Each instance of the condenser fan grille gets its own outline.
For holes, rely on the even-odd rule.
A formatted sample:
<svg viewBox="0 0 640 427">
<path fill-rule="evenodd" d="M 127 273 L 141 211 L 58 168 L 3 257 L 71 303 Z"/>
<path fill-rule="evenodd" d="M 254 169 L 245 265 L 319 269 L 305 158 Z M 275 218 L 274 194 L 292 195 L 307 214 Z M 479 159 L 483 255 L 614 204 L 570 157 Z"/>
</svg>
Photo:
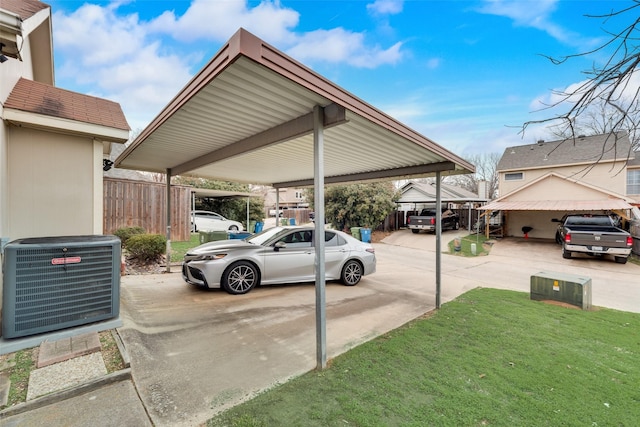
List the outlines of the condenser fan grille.
<svg viewBox="0 0 640 427">
<path fill-rule="evenodd" d="M 40 243 L 42 239 L 38 239 L 36 245 L 32 238 L 15 245 L 11 242 L 5 249 L 6 253 L 7 279 L 3 301 L 3 336 L 7 338 L 44 332 L 106 319 L 117 316 L 119 311 L 119 274 L 120 240 L 111 236 L 109 243 L 104 241 L 108 236 L 88 236 L 87 241 L 63 242 L 58 237 L 49 242 Z"/>
</svg>

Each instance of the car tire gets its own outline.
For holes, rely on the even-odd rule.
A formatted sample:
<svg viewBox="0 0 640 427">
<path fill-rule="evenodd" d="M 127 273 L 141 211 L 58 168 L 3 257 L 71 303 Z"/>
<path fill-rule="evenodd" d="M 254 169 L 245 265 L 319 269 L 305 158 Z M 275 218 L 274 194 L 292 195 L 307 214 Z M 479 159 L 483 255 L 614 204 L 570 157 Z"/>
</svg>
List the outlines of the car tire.
<svg viewBox="0 0 640 427">
<path fill-rule="evenodd" d="M 561 245 L 563 242 L 562 238 L 560 234 L 561 233 L 556 233 L 555 238 L 556 243 Z"/>
<path fill-rule="evenodd" d="M 195 224 L 192 224 L 191 229 L 193 233 L 198 232 L 197 227 Z"/>
<path fill-rule="evenodd" d="M 238 231 L 239 230 L 238 226 L 234 225 L 230 226 L 228 230 L 234 232 Z"/>
<path fill-rule="evenodd" d="M 626 264 L 628 259 L 627 257 L 615 257 L 615 262 L 621 264 Z"/>
<path fill-rule="evenodd" d="M 417 229 L 411 229 L 412 233 L 417 234 L 419 233 L 419 230 Z"/>
<path fill-rule="evenodd" d="M 341 281 L 344 285 L 349 286 L 355 286 L 360 280 L 363 274 L 363 268 L 361 264 L 357 261 L 353 260 L 349 260 L 344 266 L 342 270 L 341 277 Z"/>
<path fill-rule="evenodd" d="M 562 254 L 563 258 L 567 259 L 571 259 L 572 258 L 572 254 L 569 250 L 568 252 L 563 246 Z"/>
<path fill-rule="evenodd" d="M 259 284 L 260 278 L 257 268 L 251 263 L 246 261 L 239 261 L 228 267 L 223 273 L 221 283 L 224 290 L 232 295 L 246 294 Z"/>
</svg>

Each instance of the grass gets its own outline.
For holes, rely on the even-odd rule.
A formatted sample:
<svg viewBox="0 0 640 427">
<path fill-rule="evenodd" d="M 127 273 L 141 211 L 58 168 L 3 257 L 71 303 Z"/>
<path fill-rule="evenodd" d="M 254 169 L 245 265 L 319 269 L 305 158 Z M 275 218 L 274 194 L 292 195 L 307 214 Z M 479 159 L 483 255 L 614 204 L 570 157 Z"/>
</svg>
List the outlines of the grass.
<svg viewBox="0 0 640 427">
<path fill-rule="evenodd" d="M 26 401 L 29 377 L 32 370 L 35 369 L 36 363 L 35 359 L 36 349 L 32 348 L 19 351 L 10 355 L 5 355 L 6 358 L 12 359 L 15 364 L 4 372 L 9 375 L 10 384 L 7 403 L 7 406 L 0 406 L 0 409 L 18 404 Z"/>
<path fill-rule="evenodd" d="M 527 293 L 477 288 L 442 306 L 439 311 L 362 345 L 330 361 L 330 367 L 322 372 L 314 371 L 264 393 L 209 420 L 208 426 L 495 426 L 636 426 L 640 417 L 640 341 L 638 337 L 640 314 L 604 309 L 585 311 L 530 300 Z"/>
<path fill-rule="evenodd" d="M 178 241 L 180 242 L 172 241 L 171 244 L 171 262 L 182 262 L 184 256 L 188 250 L 199 245 L 200 245 L 199 237 L 199 233 L 191 233 L 191 237 L 189 241 Z"/>
<path fill-rule="evenodd" d="M 0 406 L 0 410 L 22 403 L 26 401 L 29 380 L 31 372 L 36 368 L 36 363 L 38 352 L 38 347 L 31 348 L 0 356 L 0 361 L 8 366 L 3 372 L 9 375 L 10 384 L 7 402 L 6 406 Z M 124 363 L 111 330 L 99 332 L 99 338 L 101 345 L 101 351 L 107 372 L 111 373 L 125 368 Z"/>
<path fill-rule="evenodd" d="M 467 257 L 476 256 L 488 255 L 490 250 L 490 246 L 484 243 L 488 240 L 485 235 L 479 234 L 471 234 L 460 238 L 460 250 L 456 251 L 455 248 L 455 239 L 448 243 L 449 251 L 450 254 Z M 475 254 L 472 251 L 472 244 L 476 245 Z"/>
</svg>

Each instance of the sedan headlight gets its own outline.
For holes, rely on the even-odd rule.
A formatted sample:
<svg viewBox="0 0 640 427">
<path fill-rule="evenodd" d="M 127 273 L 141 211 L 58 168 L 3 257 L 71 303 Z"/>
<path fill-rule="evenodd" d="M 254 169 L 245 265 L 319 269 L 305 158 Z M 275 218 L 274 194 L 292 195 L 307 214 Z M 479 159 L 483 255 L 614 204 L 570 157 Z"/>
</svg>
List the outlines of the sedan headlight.
<svg viewBox="0 0 640 427">
<path fill-rule="evenodd" d="M 191 255 L 186 255 L 184 260 L 185 262 L 198 261 L 205 261 L 216 260 L 221 259 L 227 256 L 226 252 L 221 254 L 213 254 Z"/>
</svg>

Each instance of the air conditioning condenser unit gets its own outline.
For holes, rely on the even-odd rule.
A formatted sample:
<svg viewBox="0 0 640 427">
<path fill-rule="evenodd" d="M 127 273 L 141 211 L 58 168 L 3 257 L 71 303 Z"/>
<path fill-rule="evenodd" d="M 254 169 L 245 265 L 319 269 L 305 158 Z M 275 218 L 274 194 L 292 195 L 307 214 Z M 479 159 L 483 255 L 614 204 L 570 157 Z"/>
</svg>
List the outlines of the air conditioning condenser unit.
<svg viewBox="0 0 640 427">
<path fill-rule="evenodd" d="M 19 239 L 8 243 L 4 249 L 3 266 L 2 338 L 14 338 L 63 329 L 109 319 L 119 315 L 121 240 L 114 236 L 91 235 L 83 236 L 48 237 Z"/>
</svg>

